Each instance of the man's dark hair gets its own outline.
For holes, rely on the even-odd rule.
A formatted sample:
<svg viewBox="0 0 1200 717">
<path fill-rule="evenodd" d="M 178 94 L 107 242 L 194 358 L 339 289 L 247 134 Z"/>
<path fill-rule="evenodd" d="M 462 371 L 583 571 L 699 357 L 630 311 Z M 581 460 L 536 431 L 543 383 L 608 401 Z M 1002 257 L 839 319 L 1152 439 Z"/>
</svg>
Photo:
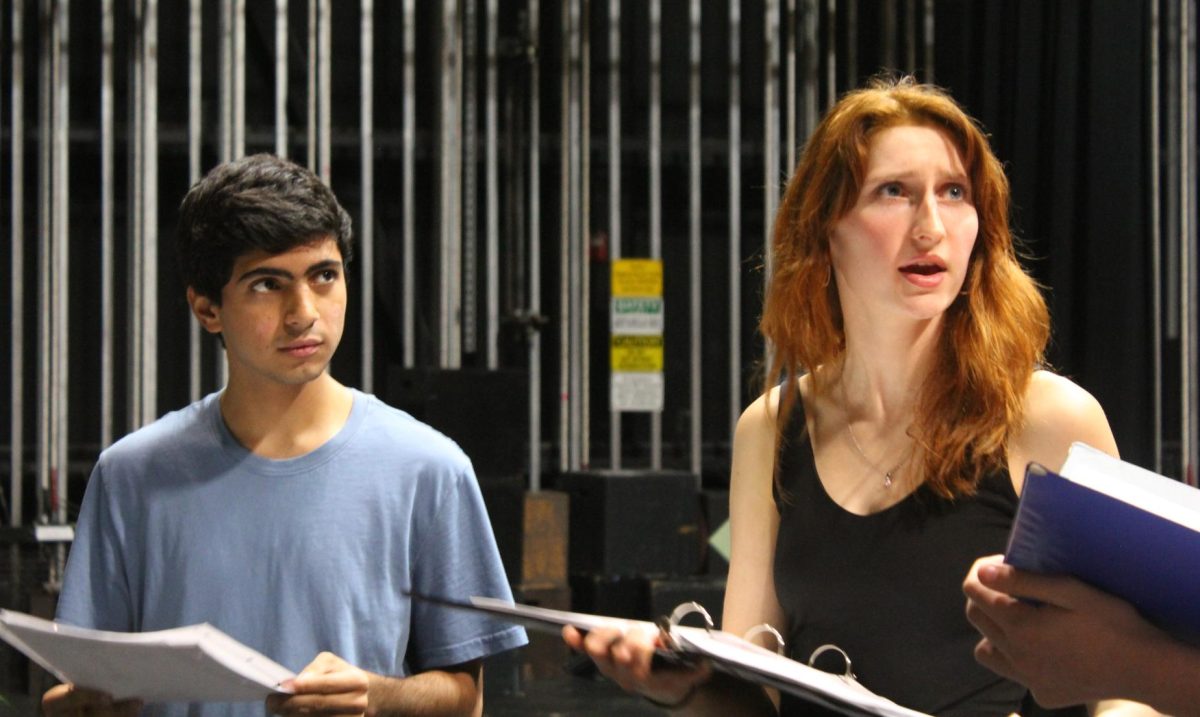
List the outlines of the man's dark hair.
<svg viewBox="0 0 1200 717">
<path fill-rule="evenodd" d="M 352 229 L 350 215 L 341 207 L 332 191 L 310 170 L 271 154 L 256 154 L 217 166 L 191 187 L 181 204 L 177 238 L 180 267 L 185 285 L 220 305 L 222 288 L 229 281 L 236 259 L 249 252 L 260 251 L 275 255 L 328 236 L 335 240 L 345 265 L 352 259 Z"/>
</svg>

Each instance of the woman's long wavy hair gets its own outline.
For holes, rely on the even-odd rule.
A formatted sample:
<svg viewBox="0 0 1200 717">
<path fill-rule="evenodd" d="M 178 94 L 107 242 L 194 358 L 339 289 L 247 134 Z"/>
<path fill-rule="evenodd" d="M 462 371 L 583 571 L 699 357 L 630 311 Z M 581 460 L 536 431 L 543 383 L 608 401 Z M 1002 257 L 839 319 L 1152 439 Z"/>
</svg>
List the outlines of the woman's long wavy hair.
<svg viewBox="0 0 1200 717">
<path fill-rule="evenodd" d="M 766 392 L 784 382 L 777 425 L 781 441 L 798 392 L 793 377 L 811 372 L 814 392 L 828 391 L 813 370 L 840 360 L 846 347 L 839 295 L 831 278 L 830 239 L 833 225 L 855 205 L 864 180 L 871 139 L 882 129 L 898 126 L 928 126 L 944 132 L 953 140 L 968 172 L 980 226 L 961 293 L 947 310 L 931 372 L 920 389 L 909 433 L 919 448 L 917 458 L 926 486 L 945 498 L 972 494 L 983 475 L 1006 466 L 1007 443 L 1022 419 L 1023 396 L 1034 367 L 1041 364 L 1049 334 L 1049 314 L 1038 287 L 1019 264 L 1009 223 L 1009 189 L 1007 179 L 983 132 L 943 90 L 904 78 L 877 81 L 840 99 L 819 124 L 808 141 L 780 205 L 773 229 L 773 272 L 767 292 L 759 330 L 775 349 L 767 371 Z"/>
</svg>

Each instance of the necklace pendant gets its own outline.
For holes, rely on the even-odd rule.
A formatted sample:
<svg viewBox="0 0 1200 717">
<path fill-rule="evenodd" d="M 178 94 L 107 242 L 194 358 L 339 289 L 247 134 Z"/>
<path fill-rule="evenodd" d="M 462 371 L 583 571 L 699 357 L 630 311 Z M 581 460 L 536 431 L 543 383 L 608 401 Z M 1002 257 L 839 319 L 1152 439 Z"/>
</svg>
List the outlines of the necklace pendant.
<svg viewBox="0 0 1200 717">
<path fill-rule="evenodd" d="M 884 488 L 891 488 L 893 481 L 892 472 L 887 472 L 884 476 Z"/>
</svg>

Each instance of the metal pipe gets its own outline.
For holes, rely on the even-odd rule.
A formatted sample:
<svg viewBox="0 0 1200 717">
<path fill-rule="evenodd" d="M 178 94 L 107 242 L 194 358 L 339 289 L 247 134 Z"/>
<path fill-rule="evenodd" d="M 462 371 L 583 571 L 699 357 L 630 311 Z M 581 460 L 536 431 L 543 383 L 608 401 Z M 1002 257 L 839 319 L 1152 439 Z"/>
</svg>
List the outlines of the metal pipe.
<svg viewBox="0 0 1200 717">
<path fill-rule="evenodd" d="M 796 148 L 804 142 L 815 126 L 819 112 L 819 66 L 821 54 L 819 50 L 819 0 L 806 0 L 805 13 L 803 21 L 804 35 L 805 72 L 803 80 L 804 106 L 802 118 L 797 122 L 799 134 L 791 134 L 787 135 L 789 157 L 788 164 L 779 175 L 777 183 L 786 181 L 785 177 L 794 169 L 796 161 L 795 156 Z M 825 57 L 831 72 L 836 68 L 835 47 L 830 35 Z M 836 89 L 831 82 L 825 96 L 828 103 L 832 104 L 836 96 Z M 778 197 L 781 191 L 777 190 L 773 196 Z"/>
<path fill-rule="evenodd" d="M 1197 393 L 1200 383 L 1197 373 L 1196 337 L 1197 333 L 1197 256 L 1195 247 L 1197 230 L 1195 194 L 1197 190 L 1196 175 L 1196 66 L 1195 55 L 1196 19 L 1194 2 L 1186 1 L 1179 8 L 1179 83 L 1178 186 L 1179 190 L 1178 221 L 1179 228 L 1176 247 L 1178 298 L 1177 334 L 1179 339 L 1181 381 L 1180 400 L 1180 457 L 1183 479 L 1193 486 L 1197 484 L 1197 452 L 1200 448 Z"/>
<path fill-rule="evenodd" d="M 581 280 L 580 269 L 581 156 L 579 144 L 581 140 L 580 57 L 580 0 L 568 0 L 562 4 L 563 44 L 561 71 L 562 98 L 561 117 L 561 165 L 560 288 L 561 316 L 560 353 L 560 382 L 562 389 L 564 433 L 565 440 L 561 452 L 566 461 L 566 470 L 577 470 L 581 467 L 580 358 L 577 353 L 581 326 L 578 287 Z"/>
<path fill-rule="evenodd" d="M 1200 381 L 1195 334 L 1197 330 L 1197 290 L 1195 272 L 1197 261 L 1196 212 L 1195 193 L 1197 189 L 1196 169 L 1192 161 L 1197 149 L 1196 130 L 1193 117 L 1196 104 L 1195 57 L 1194 38 L 1195 0 L 1184 0 L 1181 10 L 1180 72 L 1181 112 L 1181 210 L 1180 284 L 1182 297 L 1180 342 L 1181 352 L 1181 455 L 1185 476 L 1193 486 L 1197 483 L 1197 468 L 1200 458 Z"/>
<path fill-rule="evenodd" d="M 773 267 L 773 252 L 771 244 L 771 230 L 777 204 L 779 178 L 778 95 L 780 52 L 779 43 L 778 0 L 766 0 L 765 21 L 764 134 L 764 282 L 769 283 Z"/>
<path fill-rule="evenodd" d="M 478 349 L 478 226 L 477 149 L 478 145 L 477 78 L 476 54 L 477 34 L 476 2 L 468 0 L 463 5 L 463 63 L 462 80 L 464 89 L 462 100 L 463 125 L 462 138 L 462 199 L 460 213 L 462 224 L 462 289 L 461 330 L 463 352 L 474 354 Z"/>
<path fill-rule="evenodd" d="M 101 283 L 100 314 L 100 445 L 102 449 L 111 444 L 114 436 L 114 336 L 115 326 L 114 310 L 115 298 L 114 225 L 114 195 L 113 52 L 114 22 L 112 0 L 101 0 L 101 37 L 100 146 L 100 210 L 101 216 L 100 247 L 100 277 Z"/>
<path fill-rule="evenodd" d="M 53 289 L 55 348 L 53 374 L 55 401 L 53 409 L 56 439 L 54 460 L 56 464 L 53 509 L 53 522 L 65 523 L 67 519 L 69 452 L 69 332 L 70 312 L 68 288 L 70 284 L 69 227 L 69 131 L 70 127 L 69 92 L 70 0 L 58 0 L 54 23 L 53 58 L 54 94 L 53 122 L 54 126 L 52 218 L 55 269 L 52 278 Z"/>
<path fill-rule="evenodd" d="M 570 69 L 573 42 L 570 13 L 572 0 L 565 0 L 561 6 L 561 35 L 564 43 L 560 71 L 561 96 L 560 101 L 560 154 L 561 160 L 559 181 L 560 187 L 559 288 L 559 470 L 564 473 L 572 468 L 573 423 L 570 358 L 571 315 L 570 272 L 572 264 L 570 235 L 571 215 L 571 188 L 570 179 L 571 163 L 572 125 Z"/>
<path fill-rule="evenodd" d="M 442 23 L 441 176 L 441 302 L 440 365 L 444 368 L 458 368 L 461 360 L 461 235 L 459 219 L 461 210 L 461 121 L 460 108 L 462 89 L 461 38 L 458 31 L 458 9 L 456 0 L 444 0 Z"/>
<path fill-rule="evenodd" d="M 486 234 L 486 284 L 485 365 L 490 371 L 499 367 L 498 348 L 498 337 L 500 320 L 499 299 L 499 227 L 498 140 L 497 100 L 498 92 L 497 61 L 498 17 L 498 0 L 486 0 L 485 39 L 486 46 L 485 103 L 485 176 L 486 210 L 485 230 Z"/>
<path fill-rule="evenodd" d="M 221 164 L 234 159 L 233 139 L 234 109 L 233 55 L 234 15 L 233 4 L 235 0 L 222 0 L 220 6 L 219 29 L 220 42 L 219 63 L 220 74 L 219 81 L 219 135 L 218 150 Z"/>
<path fill-rule="evenodd" d="M 307 88 L 306 99 L 306 146 L 307 166 L 311 171 L 318 173 L 317 130 L 318 54 L 318 20 L 317 0 L 308 0 L 306 38 L 307 42 L 306 75 Z"/>
<path fill-rule="evenodd" d="M 61 353 L 66 339 L 65 324 L 69 314 L 65 302 L 68 265 L 64 203 L 59 192 L 65 188 L 65 151 L 68 110 L 66 92 L 66 41 L 68 5 L 65 1 L 45 0 L 42 4 L 43 27 L 39 95 L 39 161 L 41 172 L 39 179 L 39 343 L 42 354 L 39 358 L 39 514 L 49 521 L 61 522 L 65 515 L 61 501 L 67 467 L 64 400 L 66 396 L 65 361 Z"/>
<path fill-rule="evenodd" d="M 576 145 L 579 158 L 577 166 L 578 188 L 580 200 L 580 208 L 575 239 L 580 280 L 575 284 L 578 328 L 574 353 L 580 366 L 576 382 L 576 414 L 580 423 L 577 448 L 578 460 L 581 469 L 587 469 L 592 461 L 592 354 L 588 349 L 592 332 L 592 313 L 588 299 L 592 292 L 592 272 L 590 268 L 590 248 L 592 244 L 592 29 L 590 0 L 581 0 L 580 39 L 580 59 L 577 63 L 580 106 L 580 132 Z"/>
<path fill-rule="evenodd" d="M 23 1 L 12 2 L 12 17 L 11 44 L 12 48 L 10 97 L 11 157 L 10 175 L 11 207 L 11 305 L 12 327 L 10 376 L 11 374 L 10 474 L 9 511 L 10 525 L 15 527 L 23 525 L 24 455 L 25 341 L 25 276 L 24 175 L 24 64 Z"/>
<path fill-rule="evenodd" d="M 141 192 L 143 196 L 142 212 L 138 221 L 142 222 L 143 258 L 143 296 L 141 320 L 143 333 L 142 384 L 142 404 L 140 408 L 140 421 L 144 426 L 157 418 L 157 370 L 158 282 L 159 272 L 158 249 L 158 134 L 157 130 L 158 84 L 157 80 L 158 36 L 158 0 L 146 0 L 143 21 L 142 64 L 144 76 L 143 93 L 143 159 Z"/>
<path fill-rule="evenodd" d="M 742 360 L 741 285 L 742 260 L 741 243 L 741 50 L 740 36 L 741 30 L 740 0 L 729 0 L 729 81 L 730 93 L 728 107 L 729 137 L 729 256 L 728 263 L 729 303 L 729 328 L 731 339 L 729 343 L 729 441 L 731 446 L 742 407 L 742 381 L 741 364 Z"/>
<path fill-rule="evenodd" d="M 201 171 L 202 110 L 202 78 L 201 69 L 202 47 L 202 0 L 189 0 L 188 87 L 188 170 L 189 184 L 199 180 Z M 198 321 L 191 315 L 190 308 L 187 312 L 189 355 L 189 401 L 198 401 L 202 392 L 202 334 Z"/>
<path fill-rule="evenodd" d="M 246 62 L 245 39 L 245 0 L 234 0 L 232 19 L 232 82 L 232 124 L 231 128 L 232 158 L 236 159 L 245 155 L 245 69 Z"/>
<path fill-rule="evenodd" d="M 563 169 L 565 222 L 562 230 L 564 272 L 560 280 L 566 308 L 564 315 L 567 325 L 562 345 L 563 370 L 567 379 L 568 466 L 571 471 L 582 468 L 583 425 L 582 414 L 583 397 L 581 343 L 583 306 L 579 291 L 582 280 L 582 205 L 583 193 L 581 144 L 583 132 L 581 49 L 582 43 L 581 0 L 569 0 L 564 5 L 564 34 L 567 44 L 563 65 L 564 103 Z"/>
<path fill-rule="evenodd" d="M 540 148 L 540 103 L 538 89 L 540 85 L 540 0 L 527 0 L 530 51 L 530 130 L 529 153 L 530 178 L 529 205 L 529 318 L 531 322 L 529 333 L 529 410 L 530 428 L 529 451 L 530 491 L 541 491 L 541 330 L 533 323 L 540 319 L 541 305 L 541 282 L 540 261 L 541 255 Z"/>
<path fill-rule="evenodd" d="M 129 103 L 130 137 L 128 144 L 128 202 L 130 219 L 127 223 L 129 235 L 129 276 L 134 279 L 128 283 L 129 315 L 132 319 L 129 334 L 128 399 L 127 403 L 128 429 L 135 430 L 142 425 L 141 412 L 143 385 L 143 335 L 146 328 L 140 320 L 144 300 L 143 263 L 144 250 L 143 239 L 143 223 L 136 218 L 142 217 L 142 205 L 144 198 L 141 192 L 143 167 L 144 81 L 142 66 L 144 36 L 140 29 L 143 25 L 144 7 L 142 3 L 133 3 L 133 10 L 135 31 L 132 36 Z"/>
<path fill-rule="evenodd" d="M 769 285 L 773 271 L 772 226 L 778 202 L 780 177 L 779 160 L 779 92 L 780 50 L 778 38 L 779 32 L 779 9 L 778 0 L 766 0 L 765 21 L 764 104 L 764 150 L 763 255 L 763 276 L 764 288 Z M 769 366 L 774 347 L 768 340 L 764 346 L 764 362 Z"/>
<path fill-rule="evenodd" d="M 53 453 L 56 446 L 52 432 L 55 428 L 51 413 L 55 398 L 52 388 L 52 350 L 53 308 L 51 283 L 53 246 L 51 230 L 51 172 L 52 168 L 51 123 L 51 97 L 52 77 L 51 70 L 54 0 L 41 0 L 42 27 L 48 28 L 41 36 L 41 54 L 39 60 L 39 112 L 38 129 L 39 145 L 38 240 L 39 244 L 38 261 L 39 370 L 38 385 L 38 457 L 37 508 L 39 521 L 47 519 L 47 501 L 50 497 Z"/>
<path fill-rule="evenodd" d="M 784 113 L 786 145 L 785 149 L 786 163 L 789 168 L 794 166 L 797 135 L 796 109 L 798 92 L 797 87 L 796 52 L 797 27 L 796 0 L 785 0 L 785 20 L 783 24 L 784 44 Z M 805 21 L 807 26 L 808 16 L 814 11 L 813 0 L 805 0 Z M 806 44 L 804 51 L 807 58 L 813 46 Z M 805 67 L 806 75 L 814 70 L 810 67 Z"/>
<path fill-rule="evenodd" d="M 1154 463 L 1153 468 L 1156 473 L 1163 473 L 1163 374 L 1162 243 L 1164 239 L 1162 228 L 1162 188 L 1158 169 L 1161 165 L 1160 138 L 1160 94 L 1159 87 L 1161 70 L 1160 43 L 1160 15 L 1158 2 L 1151 2 L 1150 7 L 1149 50 L 1150 57 L 1149 78 L 1149 132 L 1150 200 L 1149 205 L 1151 217 L 1151 325 L 1153 430 L 1152 435 Z"/>
<path fill-rule="evenodd" d="M 650 257 L 661 261 L 662 255 L 661 180 L 662 168 L 661 119 L 661 0 L 650 0 L 650 96 L 649 101 L 650 167 Z M 651 412 L 650 419 L 651 440 L 650 453 L 652 470 L 660 470 L 662 466 L 662 410 Z"/>
<path fill-rule="evenodd" d="M 360 241 L 362 255 L 361 272 L 361 302 L 362 342 L 361 385 L 363 390 L 370 393 L 374 390 L 374 180 L 373 70 L 374 53 L 373 48 L 373 0 L 361 0 L 361 25 L 360 36 L 361 70 L 360 91 L 361 177 L 362 209 Z"/>
<path fill-rule="evenodd" d="M 318 7 L 318 87 L 318 174 L 327 185 L 331 184 L 331 50 L 332 45 L 331 26 L 331 0 L 318 0 Z"/>
<path fill-rule="evenodd" d="M 440 237 L 439 246 L 439 368 L 449 368 L 451 361 L 450 335 L 453 330 L 450 274 L 453 270 L 451 263 L 451 214 L 458 213 L 451 192 L 452 176 L 452 117 L 457 110 L 453 104 L 453 66 L 454 0 L 442 0 L 441 46 L 439 55 L 441 87 L 440 97 L 439 218 Z"/>
<path fill-rule="evenodd" d="M 702 373 L 701 333 L 702 319 L 701 289 L 702 285 L 701 242 L 701 85 L 701 0 L 692 0 L 690 7 L 690 27 L 689 127 L 690 269 L 690 347 L 691 353 L 690 396 L 691 426 L 690 437 L 691 457 L 690 466 L 696 480 L 696 489 L 700 490 L 702 481 L 702 405 L 701 401 Z"/>
<path fill-rule="evenodd" d="M 415 244 L 414 225 L 415 204 L 414 199 L 415 104 L 415 0 L 404 0 L 403 58 L 402 163 L 401 195 L 403 212 L 402 227 L 402 359 L 404 368 L 412 368 L 415 363 L 415 314 L 414 301 L 415 289 L 414 248 Z"/>
<path fill-rule="evenodd" d="M 277 156 L 285 158 L 288 156 L 288 131 L 287 110 L 288 88 L 288 0 L 276 0 L 275 27 L 275 146 L 274 152 Z"/>
<path fill-rule="evenodd" d="M 1166 185 L 1172 190 L 1166 192 L 1163 215 L 1165 227 L 1164 260 L 1165 297 L 1169 297 L 1164 306 L 1164 316 L 1167 339 L 1173 341 L 1179 339 L 1181 318 L 1182 296 L 1180 285 L 1179 256 L 1181 240 L 1180 226 L 1179 191 L 1181 185 L 1180 172 L 1181 164 L 1177 155 L 1183 146 L 1180 124 L 1181 117 L 1179 83 L 1179 71 L 1182 65 L 1180 58 L 1179 3 L 1166 3 L 1165 8 L 1169 30 L 1166 34 L 1167 58 L 1163 65 L 1166 74 L 1165 85 L 1177 89 L 1166 93 L 1166 140 L 1164 144 L 1168 154 L 1164 161 Z"/>
<path fill-rule="evenodd" d="M 235 93 L 233 46 L 234 24 L 234 0 L 222 0 L 220 7 L 219 30 L 220 41 L 219 114 L 219 139 L 218 144 L 219 162 L 224 163 L 235 159 L 235 151 L 233 134 Z M 214 357 L 217 387 L 224 387 L 228 381 L 228 366 L 226 354 L 223 347 L 217 350 Z"/>
<path fill-rule="evenodd" d="M 610 267 L 622 257 L 621 216 L 621 104 L 620 93 L 621 71 L 620 30 L 621 0 L 609 0 L 609 104 L 608 113 L 609 135 L 609 220 L 608 224 Z M 621 412 L 613 410 L 610 414 L 610 466 L 614 471 L 621 468 L 622 437 L 621 432 Z"/>
</svg>

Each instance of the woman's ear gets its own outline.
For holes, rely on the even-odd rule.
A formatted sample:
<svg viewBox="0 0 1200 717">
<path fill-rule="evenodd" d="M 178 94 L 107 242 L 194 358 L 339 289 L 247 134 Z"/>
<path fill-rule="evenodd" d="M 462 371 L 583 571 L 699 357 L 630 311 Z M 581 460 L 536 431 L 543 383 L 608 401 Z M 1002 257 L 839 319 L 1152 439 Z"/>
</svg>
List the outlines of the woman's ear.
<svg viewBox="0 0 1200 717">
<path fill-rule="evenodd" d="M 221 333 L 220 306 L 207 296 L 197 293 L 193 287 L 187 287 L 187 300 L 192 312 L 197 319 L 201 327 L 210 333 L 217 334 Z"/>
</svg>

